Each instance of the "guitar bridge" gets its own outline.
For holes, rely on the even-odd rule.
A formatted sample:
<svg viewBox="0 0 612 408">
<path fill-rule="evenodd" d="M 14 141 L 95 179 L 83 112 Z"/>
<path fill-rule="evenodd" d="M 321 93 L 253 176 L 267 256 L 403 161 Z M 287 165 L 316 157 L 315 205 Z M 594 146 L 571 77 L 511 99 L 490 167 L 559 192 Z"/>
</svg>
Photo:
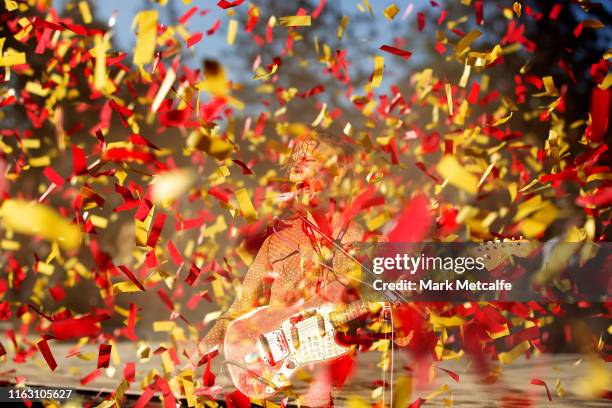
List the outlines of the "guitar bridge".
<svg viewBox="0 0 612 408">
<path fill-rule="evenodd" d="M 286 337 L 283 331 L 279 329 L 268 333 L 260 334 L 257 344 L 258 351 L 263 361 L 272 366 L 276 365 L 280 361 L 284 360 L 290 353 L 289 345 Z"/>
</svg>

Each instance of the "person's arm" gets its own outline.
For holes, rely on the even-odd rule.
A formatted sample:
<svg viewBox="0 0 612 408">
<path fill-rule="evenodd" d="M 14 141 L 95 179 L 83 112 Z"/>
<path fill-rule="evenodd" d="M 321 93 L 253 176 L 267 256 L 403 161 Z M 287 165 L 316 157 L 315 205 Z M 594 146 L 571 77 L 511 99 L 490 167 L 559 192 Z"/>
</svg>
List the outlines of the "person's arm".
<svg viewBox="0 0 612 408">
<path fill-rule="evenodd" d="M 247 272 L 243 281 L 240 294 L 224 314 L 219 317 L 217 321 L 198 345 L 198 352 L 193 354 L 199 358 L 209 352 L 216 346 L 222 344 L 226 329 L 231 320 L 249 311 L 256 306 L 260 295 L 264 276 L 269 267 L 269 246 L 270 236 L 264 242 Z"/>
</svg>

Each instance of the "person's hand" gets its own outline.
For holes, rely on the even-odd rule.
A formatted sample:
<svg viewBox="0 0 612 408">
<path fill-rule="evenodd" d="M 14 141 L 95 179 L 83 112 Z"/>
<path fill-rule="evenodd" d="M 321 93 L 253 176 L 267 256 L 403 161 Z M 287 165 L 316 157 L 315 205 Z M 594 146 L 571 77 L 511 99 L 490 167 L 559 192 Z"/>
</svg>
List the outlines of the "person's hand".
<svg viewBox="0 0 612 408">
<path fill-rule="evenodd" d="M 218 349 L 218 345 L 211 345 L 205 341 L 201 341 L 196 347 L 194 351 L 192 352 L 188 362 L 183 369 L 188 368 L 194 372 L 197 370 L 199 361 L 205 356 L 211 353 L 216 351 Z"/>
<path fill-rule="evenodd" d="M 407 334 L 409 335 L 395 337 L 394 339 L 394 343 L 399 346 L 402 347 L 406 347 L 411 341 L 413 337 L 415 331 L 411 331 Z"/>
</svg>

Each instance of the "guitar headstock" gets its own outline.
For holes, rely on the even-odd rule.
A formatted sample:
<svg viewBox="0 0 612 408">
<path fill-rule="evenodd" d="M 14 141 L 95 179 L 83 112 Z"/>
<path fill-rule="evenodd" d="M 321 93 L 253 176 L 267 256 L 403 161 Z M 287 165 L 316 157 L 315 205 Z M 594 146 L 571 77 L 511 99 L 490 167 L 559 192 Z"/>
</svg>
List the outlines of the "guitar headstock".
<svg viewBox="0 0 612 408">
<path fill-rule="evenodd" d="M 530 255 L 536 249 L 536 244 L 524 239 L 506 239 L 502 240 L 490 241 L 484 243 L 477 247 L 470 250 L 472 255 L 483 258 L 483 263 L 486 269 L 490 271 L 496 268 L 509 260 L 513 256 L 524 258 Z"/>
</svg>

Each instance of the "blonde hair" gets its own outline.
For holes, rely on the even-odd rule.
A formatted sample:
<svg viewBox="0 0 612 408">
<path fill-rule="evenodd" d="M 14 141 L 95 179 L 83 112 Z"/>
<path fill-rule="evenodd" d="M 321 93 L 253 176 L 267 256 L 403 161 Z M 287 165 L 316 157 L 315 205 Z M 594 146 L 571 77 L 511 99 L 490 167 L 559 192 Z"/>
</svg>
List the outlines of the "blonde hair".
<svg viewBox="0 0 612 408">
<path fill-rule="evenodd" d="M 318 160 L 328 166 L 338 167 L 342 163 L 346 163 L 350 157 L 352 150 L 350 145 L 350 141 L 343 140 L 342 136 L 338 137 L 334 137 L 331 133 L 325 132 L 309 132 L 308 135 L 294 139 L 290 142 L 291 152 L 284 166 L 284 173 L 288 175 L 294 165 L 306 156 L 313 156 Z M 332 172 L 337 174 L 337 171 Z"/>
</svg>

